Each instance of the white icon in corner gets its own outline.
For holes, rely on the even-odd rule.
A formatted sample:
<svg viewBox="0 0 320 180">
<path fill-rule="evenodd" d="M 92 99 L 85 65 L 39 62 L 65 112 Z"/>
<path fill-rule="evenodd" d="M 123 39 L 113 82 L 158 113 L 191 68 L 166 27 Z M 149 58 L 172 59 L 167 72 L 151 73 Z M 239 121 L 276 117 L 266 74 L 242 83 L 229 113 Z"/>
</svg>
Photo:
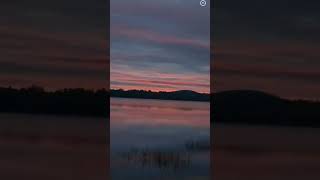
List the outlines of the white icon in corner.
<svg viewBox="0 0 320 180">
<path fill-rule="evenodd" d="M 203 7 L 207 5 L 207 4 L 206 0 L 201 0 L 200 3 L 201 6 Z"/>
</svg>

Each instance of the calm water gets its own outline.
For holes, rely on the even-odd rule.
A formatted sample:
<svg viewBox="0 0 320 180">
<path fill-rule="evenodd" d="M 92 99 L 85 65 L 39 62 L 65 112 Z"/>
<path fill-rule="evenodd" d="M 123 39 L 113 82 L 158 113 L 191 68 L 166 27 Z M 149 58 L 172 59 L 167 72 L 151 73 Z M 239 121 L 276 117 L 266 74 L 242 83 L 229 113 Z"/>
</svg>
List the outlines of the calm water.
<svg viewBox="0 0 320 180">
<path fill-rule="evenodd" d="M 121 98 L 111 98 L 111 172 L 113 180 L 142 179 L 170 179 L 174 180 L 185 179 L 209 179 L 209 173 L 210 155 L 208 146 L 210 141 L 210 123 L 209 118 L 210 114 L 209 110 L 210 106 L 209 103 L 199 102 L 176 101 L 158 100 L 128 99 Z"/>
</svg>

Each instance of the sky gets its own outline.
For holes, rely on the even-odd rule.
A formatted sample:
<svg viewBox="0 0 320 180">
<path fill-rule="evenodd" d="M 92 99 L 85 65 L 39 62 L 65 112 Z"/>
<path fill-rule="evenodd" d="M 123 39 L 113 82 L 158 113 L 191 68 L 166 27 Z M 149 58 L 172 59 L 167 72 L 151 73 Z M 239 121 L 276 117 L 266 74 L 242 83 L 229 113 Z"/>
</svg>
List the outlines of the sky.
<svg viewBox="0 0 320 180">
<path fill-rule="evenodd" d="M 10 86 L 19 88 L 34 85 L 42 86 L 46 89 L 52 90 L 66 88 L 81 88 L 92 89 L 107 88 L 109 85 L 109 75 L 108 42 L 109 32 L 108 19 L 109 9 L 108 2 L 104 0 L 96 0 L 92 1 L 84 0 L 30 0 L 26 1 L 6 0 L 2 0 L 0 9 L 0 87 L 6 87 Z"/>
<path fill-rule="evenodd" d="M 257 90 L 262 91 L 286 98 L 295 99 L 303 99 L 320 100 L 320 5 L 320 1 L 312 0 L 301 1 L 295 0 L 229 0 L 216 0 L 214 6 L 213 17 L 211 20 L 213 25 L 212 32 L 212 40 L 214 56 L 212 66 L 212 91 L 217 92 L 229 90 L 244 89 Z"/>
<path fill-rule="evenodd" d="M 118 0 L 116 1 L 111 1 L 111 29 L 110 42 L 111 46 L 110 53 L 111 60 L 110 64 L 111 70 L 111 88 L 128 90 L 133 89 L 157 91 L 191 90 L 199 92 L 210 92 L 210 7 L 201 7 L 198 0 L 126 0 Z"/>
<path fill-rule="evenodd" d="M 303 99 L 320 99 L 320 2 L 315 0 L 307 0 L 303 2 L 296 0 L 222 0 L 214 2 L 213 16 L 211 20 L 214 58 L 212 60 L 212 88 L 214 92 L 239 89 L 250 89 L 263 91 L 286 98 Z M 90 1 L 86 0 L 31 0 L 27 1 L 1 0 L 0 12 L 0 87 L 27 87 L 35 84 L 49 89 L 72 88 L 78 87 L 89 88 L 103 88 L 109 86 L 108 30 L 109 9 L 107 0 Z M 111 51 L 113 56 L 111 64 L 112 87 L 145 88 L 164 90 L 185 89 L 204 91 L 208 89 L 207 43 L 208 33 L 208 10 L 200 7 L 198 1 L 188 0 L 137 0 L 133 2 L 128 0 L 115 0 L 112 5 L 112 32 Z"/>
</svg>

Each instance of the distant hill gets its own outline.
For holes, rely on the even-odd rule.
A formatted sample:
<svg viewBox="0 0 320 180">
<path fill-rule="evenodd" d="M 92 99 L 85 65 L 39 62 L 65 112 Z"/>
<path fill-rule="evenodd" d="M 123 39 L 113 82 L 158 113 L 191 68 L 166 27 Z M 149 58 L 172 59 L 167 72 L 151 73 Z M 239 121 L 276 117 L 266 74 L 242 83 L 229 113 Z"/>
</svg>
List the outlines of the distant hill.
<svg viewBox="0 0 320 180">
<path fill-rule="evenodd" d="M 203 93 L 199 93 L 192 91 L 188 90 L 184 90 L 169 92 L 158 92 L 139 90 L 127 90 L 129 91 L 121 90 L 111 90 L 111 97 L 133 98 L 150 99 L 172 100 L 176 100 L 193 101 L 205 101 L 209 102 L 210 100 L 210 95 L 208 94 Z"/>
<path fill-rule="evenodd" d="M 320 127 L 320 103 L 301 100 L 287 100 L 263 92 L 247 90 L 239 90 L 235 91 L 227 91 L 213 94 L 211 107 L 212 115 L 212 121 L 215 122 L 231 123 L 250 124 L 282 125 L 299 126 L 305 126 Z"/>
</svg>

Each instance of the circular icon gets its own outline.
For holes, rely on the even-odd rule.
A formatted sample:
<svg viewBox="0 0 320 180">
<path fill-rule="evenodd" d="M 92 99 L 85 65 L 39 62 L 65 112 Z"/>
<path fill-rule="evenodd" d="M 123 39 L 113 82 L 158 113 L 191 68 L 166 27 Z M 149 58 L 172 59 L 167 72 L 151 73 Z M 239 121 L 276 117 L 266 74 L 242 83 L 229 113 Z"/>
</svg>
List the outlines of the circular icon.
<svg viewBox="0 0 320 180">
<path fill-rule="evenodd" d="M 206 0 L 201 0 L 200 3 L 200 4 L 202 7 L 206 6 L 207 3 Z"/>
</svg>

